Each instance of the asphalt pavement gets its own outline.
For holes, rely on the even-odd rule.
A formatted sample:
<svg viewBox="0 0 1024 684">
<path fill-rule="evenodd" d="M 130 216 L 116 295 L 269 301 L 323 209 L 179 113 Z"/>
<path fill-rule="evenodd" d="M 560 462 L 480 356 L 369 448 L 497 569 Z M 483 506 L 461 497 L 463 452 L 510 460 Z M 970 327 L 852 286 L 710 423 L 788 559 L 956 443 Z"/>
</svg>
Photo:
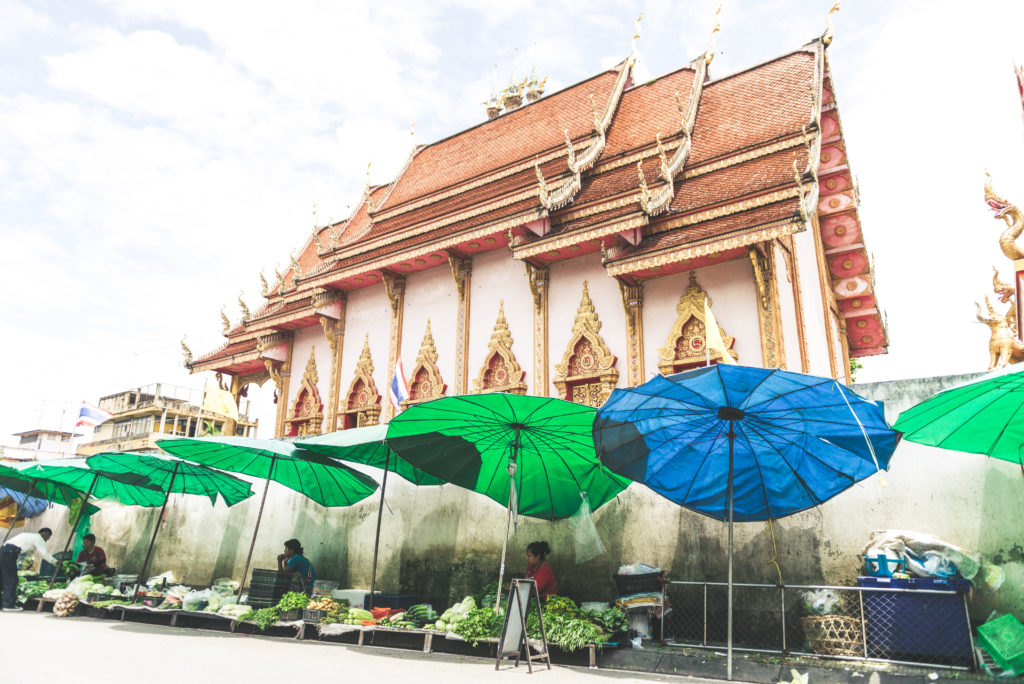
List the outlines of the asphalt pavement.
<svg viewBox="0 0 1024 684">
<path fill-rule="evenodd" d="M 493 660 L 370 646 L 359 647 L 321 642 L 226 633 L 77 617 L 60 619 L 49 613 L 2 611 L 0 617 L 0 651 L 3 664 L 2 682 L 25 684 L 59 681 L 86 684 L 197 684 L 235 682 L 442 681 L 446 684 L 516 681 L 603 684 L 668 681 L 699 683 L 713 680 L 588 669 L 554 665 L 552 670 L 539 669 L 530 677 L 524 664 L 516 668 L 509 664 L 496 673 Z"/>
</svg>

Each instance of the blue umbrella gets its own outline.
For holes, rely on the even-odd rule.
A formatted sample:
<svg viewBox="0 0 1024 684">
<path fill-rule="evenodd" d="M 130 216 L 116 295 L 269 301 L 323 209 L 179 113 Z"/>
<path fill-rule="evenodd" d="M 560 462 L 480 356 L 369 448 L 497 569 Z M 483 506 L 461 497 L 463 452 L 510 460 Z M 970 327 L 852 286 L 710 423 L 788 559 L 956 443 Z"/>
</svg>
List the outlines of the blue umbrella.
<svg viewBox="0 0 1024 684">
<path fill-rule="evenodd" d="M 666 377 L 659 376 L 638 387 L 614 391 L 594 420 L 594 439 L 599 458 L 607 468 L 645 485 L 679 505 L 729 523 L 729 557 L 728 676 L 732 670 L 732 522 L 759 521 L 786 516 L 818 505 L 879 470 L 887 468 L 900 436 L 887 425 L 881 406 L 864 398 L 832 379 L 778 370 L 729 365 L 715 365 Z"/>
</svg>

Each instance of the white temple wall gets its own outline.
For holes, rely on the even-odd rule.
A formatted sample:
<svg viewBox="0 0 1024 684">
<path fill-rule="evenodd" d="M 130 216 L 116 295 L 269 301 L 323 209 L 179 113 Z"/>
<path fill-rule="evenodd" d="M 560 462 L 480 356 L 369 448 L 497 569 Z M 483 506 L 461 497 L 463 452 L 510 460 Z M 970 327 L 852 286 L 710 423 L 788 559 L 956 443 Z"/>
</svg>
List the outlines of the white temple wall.
<svg viewBox="0 0 1024 684">
<path fill-rule="evenodd" d="M 787 371 L 801 372 L 800 344 L 794 299 L 794 289 L 782 250 L 776 243 L 774 249 L 774 261 L 776 268 L 776 278 L 779 297 L 779 307 L 782 326 L 782 335 Z"/>
<path fill-rule="evenodd" d="M 345 400 L 350 386 L 355 376 L 355 368 L 368 333 L 374 369 L 373 377 L 377 390 L 382 395 L 382 410 L 387 398 L 387 382 L 391 372 L 387 367 L 389 338 L 392 313 L 383 285 L 379 285 L 350 292 L 347 300 L 344 344 L 342 352 L 342 363 L 339 390 L 339 412 Z"/>
<path fill-rule="evenodd" d="M 449 266 L 444 266 L 410 274 L 407 278 L 404 308 L 401 356 L 407 379 L 411 385 L 418 354 L 429 318 L 438 356 L 437 365 L 443 381 L 447 386 L 446 394 L 453 394 L 455 375 L 455 358 L 457 346 L 456 323 L 458 303 L 458 294 Z"/>
<path fill-rule="evenodd" d="M 330 393 L 329 388 L 331 364 L 331 353 L 322 326 L 318 325 L 296 330 L 294 334 L 290 379 L 288 391 L 288 410 L 290 410 L 302 386 L 302 380 L 311 352 L 314 353 L 318 379 L 317 387 L 323 404 L 323 413 L 326 417 Z"/>
<path fill-rule="evenodd" d="M 549 379 L 556 376 L 555 364 L 561 363 L 572 335 L 572 328 L 583 293 L 583 282 L 587 280 L 589 292 L 601 325 L 599 333 L 611 352 L 617 357 L 615 367 L 620 374 L 616 386 L 625 386 L 628 382 L 627 372 L 625 316 L 620 291 L 616 280 L 608 276 L 597 252 L 574 259 L 555 263 L 550 266 L 549 315 Z M 556 389 L 552 383 L 550 388 L 551 395 L 555 397 Z"/>
<path fill-rule="evenodd" d="M 473 256 L 469 321 L 468 366 L 468 391 L 473 391 L 475 379 L 485 359 L 492 331 L 498 316 L 499 302 L 503 302 L 506 317 L 513 340 L 512 350 L 520 366 L 526 373 L 524 380 L 527 384 L 529 393 L 532 388 L 533 347 L 532 342 L 533 320 L 533 303 L 525 268 L 522 262 L 514 260 L 505 248 Z"/>
<path fill-rule="evenodd" d="M 712 313 L 727 335 L 735 338 L 733 349 L 738 355 L 740 365 L 762 366 L 762 360 L 757 311 L 757 299 L 752 266 L 749 259 L 743 258 L 703 268 L 696 272 L 697 282 L 710 298 L 712 303 Z M 681 273 L 646 281 L 644 287 L 644 350 L 646 379 L 658 373 L 659 349 L 664 346 L 678 316 L 676 308 L 689 283 L 689 274 Z"/>
<path fill-rule="evenodd" d="M 810 374 L 831 377 L 832 373 L 829 361 L 829 352 L 826 334 L 825 315 L 820 284 L 816 247 L 812 231 L 817 229 L 810 224 L 807 229 L 794 235 L 796 256 L 800 277 L 804 308 L 805 336 L 808 354 Z"/>
</svg>

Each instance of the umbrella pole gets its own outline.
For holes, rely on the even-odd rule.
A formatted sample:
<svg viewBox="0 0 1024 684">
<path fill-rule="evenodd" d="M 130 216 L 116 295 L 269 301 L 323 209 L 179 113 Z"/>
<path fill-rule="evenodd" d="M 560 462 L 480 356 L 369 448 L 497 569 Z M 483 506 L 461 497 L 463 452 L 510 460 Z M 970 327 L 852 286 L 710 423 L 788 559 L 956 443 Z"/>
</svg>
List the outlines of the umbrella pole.
<svg viewBox="0 0 1024 684">
<path fill-rule="evenodd" d="M 25 505 L 29 496 L 29 492 L 28 491 L 23 494 L 25 494 L 25 498 L 18 506 L 14 517 L 4 536 L 3 540 L 0 544 L 0 548 L 7 542 L 14 528 L 16 522 L 18 518 L 24 510 Z M 30 491 L 34 489 L 38 479 L 32 479 L 28 489 Z"/>
<path fill-rule="evenodd" d="M 80 508 L 61 554 L 61 559 L 56 563 L 54 572 L 52 576 L 48 587 L 48 591 L 52 589 L 59 572 L 62 563 L 79 525 L 99 477 L 98 472 L 94 477 L 92 482 L 83 500 Z"/>
<path fill-rule="evenodd" d="M 239 589 L 239 598 L 244 588 L 258 532 L 266 500 L 270 482 L 272 478 L 273 470 L 276 463 L 276 457 L 271 457 L 271 466 L 269 471 L 261 501 L 255 528 L 242 577 Z"/>
<path fill-rule="evenodd" d="M 515 429 L 515 439 L 513 445 L 513 454 L 512 463 L 509 464 L 508 469 L 510 480 L 509 494 L 507 510 L 506 535 L 505 536 L 500 567 L 498 587 L 496 592 L 495 613 L 500 609 L 500 600 L 502 593 L 503 578 L 505 570 L 507 551 L 511 525 L 512 509 L 514 486 L 514 479 L 518 458 L 518 454 L 520 446 L 520 430 L 517 426 Z"/>
<path fill-rule="evenodd" d="M 139 573 L 132 598 L 132 603 L 135 602 L 141 583 L 141 579 L 146 575 L 157 535 L 168 503 L 174 480 L 181 462 L 176 462 L 168 486 L 164 502 L 149 544 L 142 568 Z"/>
<path fill-rule="evenodd" d="M 729 463 L 727 500 L 728 498 L 728 597 L 727 638 L 727 679 L 732 681 L 733 675 L 733 460 L 734 456 L 733 449 L 735 436 L 734 421 L 729 420 Z"/>
<path fill-rule="evenodd" d="M 386 452 L 386 457 L 383 478 L 381 486 L 381 490 L 374 548 L 369 604 L 369 609 L 374 608 L 374 596 L 380 534 L 384 501 L 391 451 L 389 446 Z"/>
</svg>

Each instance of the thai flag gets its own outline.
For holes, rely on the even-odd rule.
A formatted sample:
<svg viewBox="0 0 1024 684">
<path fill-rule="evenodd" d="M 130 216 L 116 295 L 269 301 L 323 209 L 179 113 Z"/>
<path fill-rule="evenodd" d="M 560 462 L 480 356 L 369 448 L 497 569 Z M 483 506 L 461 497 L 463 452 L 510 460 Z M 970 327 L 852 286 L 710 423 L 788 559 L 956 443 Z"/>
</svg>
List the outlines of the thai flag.
<svg viewBox="0 0 1024 684">
<path fill-rule="evenodd" d="M 401 402 L 410 398 L 410 392 L 405 375 L 401 358 L 399 358 L 396 365 L 389 387 L 389 400 L 395 409 L 396 413 L 401 412 Z"/>
<path fill-rule="evenodd" d="M 112 417 L 112 413 L 83 401 L 80 409 L 79 418 L 75 427 L 85 426 L 88 427 L 94 427 L 104 422 Z"/>
</svg>

